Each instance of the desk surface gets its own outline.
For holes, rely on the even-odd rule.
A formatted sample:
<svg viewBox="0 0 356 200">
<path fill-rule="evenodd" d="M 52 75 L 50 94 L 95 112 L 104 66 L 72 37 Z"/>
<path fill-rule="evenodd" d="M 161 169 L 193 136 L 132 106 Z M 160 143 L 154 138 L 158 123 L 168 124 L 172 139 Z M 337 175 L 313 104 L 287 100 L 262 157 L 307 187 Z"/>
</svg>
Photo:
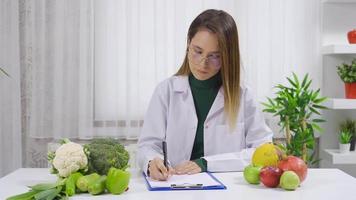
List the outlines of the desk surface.
<svg viewBox="0 0 356 200">
<path fill-rule="evenodd" d="M 88 194 L 79 194 L 69 199 L 118 199 L 118 197 L 123 200 L 139 199 L 152 200 L 168 199 L 171 200 L 187 200 L 224 199 L 222 200 L 232 199 L 236 200 L 241 199 L 261 199 L 265 200 L 270 199 L 306 200 L 310 199 L 315 200 L 320 199 L 356 199 L 356 179 L 349 175 L 337 169 L 309 169 L 307 179 L 302 183 L 301 187 L 294 191 L 286 191 L 280 188 L 267 188 L 261 185 L 255 186 L 246 183 L 243 178 L 242 172 L 224 173 L 215 173 L 214 175 L 227 186 L 227 190 L 195 191 L 159 191 L 151 192 L 147 190 L 146 185 L 142 176 L 138 171 L 132 171 L 132 178 L 129 187 L 129 191 L 121 195 L 117 196 L 108 194 L 96 196 L 92 196 Z M 10 174 L 0 179 L 0 200 L 13 195 L 24 192 L 28 190 L 26 186 L 49 181 L 55 181 L 57 177 L 49 174 L 49 169 L 29 168 L 23 168 L 17 170 Z"/>
</svg>

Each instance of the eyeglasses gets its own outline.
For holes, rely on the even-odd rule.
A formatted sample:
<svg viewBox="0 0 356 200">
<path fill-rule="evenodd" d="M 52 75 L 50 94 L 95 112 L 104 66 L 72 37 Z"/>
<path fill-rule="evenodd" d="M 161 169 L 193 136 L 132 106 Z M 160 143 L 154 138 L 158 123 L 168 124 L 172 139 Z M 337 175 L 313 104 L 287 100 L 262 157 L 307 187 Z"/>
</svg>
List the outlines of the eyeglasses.
<svg viewBox="0 0 356 200">
<path fill-rule="evenodd" d="M 201 51 L 199 50 L 194 49 L 190 47 L 188 49 L 188 57 L 193 63 L 197 65 L 201 64 L 201 63 L 203 60 L 206 65 L 207 63 L 207 66 L 212 67 L 217 69 L 221 67 L 221 60 L 220 55 L 216 54 L 212 54 L 205 57 L 203 55 Z"/>
</svg>

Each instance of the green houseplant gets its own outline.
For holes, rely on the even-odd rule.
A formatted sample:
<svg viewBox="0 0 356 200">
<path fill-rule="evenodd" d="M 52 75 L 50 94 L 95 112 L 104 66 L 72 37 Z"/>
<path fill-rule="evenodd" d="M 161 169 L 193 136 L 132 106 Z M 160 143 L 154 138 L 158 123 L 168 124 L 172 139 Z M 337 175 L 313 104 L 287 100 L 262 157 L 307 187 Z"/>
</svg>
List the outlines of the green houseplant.
<svg viewBox="0 0 356 200">
<path fill-rule="evenodd" d="M 351 134 L 348 130 L 343 130 L 345 131 L 341 131 L 339 137 L 339 149 L 340 153 L 346 153 L 350 151 L 350 144 L 352 136 L 352 132 Z"/>
<path fill-rule="evenodd" d="M 276 91 L 276 97 L 272 98 L 268 98 L 268 103 L 262 103 L 265 107 L 264 112 L 271 113 L 279 117 L 279 124 L 281 127 L 281 131 L 284 131 L 286 138 L 286 143 L 285 147 L 287 154 L 301 157 L 306 162 L 314 162 L 313 158 L 315 153 L 314 146 L 315 148 L 315 130 L 321 131 L 321 127 L 317 124 L 325 121 L 317 116 L 321 115 L 319 111 L 327 108 L 320 104 L 325 101 L 327 97 L 320 97 L 320 89 L 313 91 L 310 87 L 312 81 L 306 73 L 301 83 L 297 76 L 293 73 L 291 78 L 286 77 L 291 86 L 285 86 L 280 84 L 275 87 Z"/>
<path fill-rule="evenodd" d="M 350 147 L 350 151 L 354 151 L 355 149 L 356 132 L 356 121 L 348 119 L 346 120 L 340 124 L 340 132 L 349 132 L 351 135 Z"/>
<path fill-rule="evenodd" d="M 355 58 L 351 61 L 353 62 L 349 65 L 345 63 L 344 63 L 339 66 L 337 66 L 337 72 L 342 81 L 345 83 L 345 94 L 346 98 L 355 99 L 356 99 L 356 58 Z"/>
<path fill-rule="evenodd" d="M 352 136 L 352 134 L 348 131 L 341 131 L 339 138 L 340 145 L 341 144 L 349 144 L 351 140 Z"/>
</svg>

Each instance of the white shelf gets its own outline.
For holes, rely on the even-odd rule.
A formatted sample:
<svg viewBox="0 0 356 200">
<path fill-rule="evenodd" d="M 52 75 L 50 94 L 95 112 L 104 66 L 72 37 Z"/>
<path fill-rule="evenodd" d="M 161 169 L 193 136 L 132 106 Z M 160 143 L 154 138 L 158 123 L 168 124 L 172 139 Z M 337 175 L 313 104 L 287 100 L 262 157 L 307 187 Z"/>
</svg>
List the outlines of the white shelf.
<svg viewBox="0 0 356 200">
<path fill-rule="evenodd" d="M 356 0 L 325 0 L 322 2 L 327 3 L 356 3 Z"/>
<path fill-rule="evenodd" d="M 356 99 L 339 99 L 335 98 L 333 99 L 329 99 L 324 103 L 324 107 L 325 106 L 331 109 L 356 109 Z"/>
<path fill-rule="evenodd" d="M 356 164 L 356 152 L 354 151 L 352 151 L 348 153 L 339 153 L 339 150 L 337 149 L 326 149 L 323 151 L 325 151 L 333 164 Z"/>
<path fill-rule="evenodd" d="M 336 45 L 329 45 L 323 46 L 322 50 L 322 54 L 326 55 L 327 54 L 356 54 L 356 44 L 349 44 L 341 45 L 343 44 L 338 45 L 334 44 Z"/>
</svg>

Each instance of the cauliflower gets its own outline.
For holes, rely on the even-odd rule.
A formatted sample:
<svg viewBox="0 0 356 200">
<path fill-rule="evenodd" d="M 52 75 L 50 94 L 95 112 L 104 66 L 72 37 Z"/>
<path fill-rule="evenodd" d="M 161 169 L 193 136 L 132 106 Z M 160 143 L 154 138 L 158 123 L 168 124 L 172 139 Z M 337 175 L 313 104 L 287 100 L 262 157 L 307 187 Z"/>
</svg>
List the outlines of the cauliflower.
<svg viewBox="0 0 356 200">
<path fill-rule="evenodd" d="M 56 150 L 54 158 L 52 164 L 54 168 L 58 171 L 59 176 L 64 177 L 68 177 L 70 174 L 82 169 L 86 169 L 87 168 L 88 160 L 86 155 L 84 152 L 83 147 L 79 144 L 71 142 L 69 142 L 62 145 Z"/>
</svg>

